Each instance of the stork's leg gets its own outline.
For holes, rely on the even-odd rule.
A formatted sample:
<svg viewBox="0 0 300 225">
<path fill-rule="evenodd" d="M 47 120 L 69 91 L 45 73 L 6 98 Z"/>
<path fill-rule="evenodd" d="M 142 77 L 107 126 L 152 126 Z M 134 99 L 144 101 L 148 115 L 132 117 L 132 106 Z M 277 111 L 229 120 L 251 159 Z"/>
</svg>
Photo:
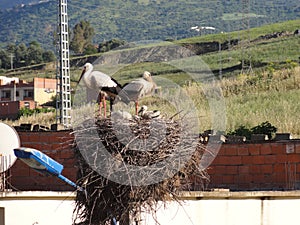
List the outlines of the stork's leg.
<svg viewBox="0 0 300 225">
<path fill-rule="evenodd" d="M 138 101 L 135 101 L 135 110 L 137 116 L 138 114 Z"/>
<path fill-rule="evenodd" d="M 102 98 L 99 103 L 99 117 L 103 116 L 102 115 L 102 106 L 103 108 Z"/>
<path fill-rule="evenodd" d="M 105 96 L 104 94 L 102 98 L 104 109 L 104 118 L 106 118 L 106 101 Z"/>
<path fill-rule="evenodd" d="M 97 101 L 99 105 L 99 112 L 98 116 L 101 117 L 102 115 L 102 109 L 103 105 L 102 100 L 102 96 L 101 92 L 98 94 Z"/>
<path fill-rule="evenodd" d="M 113 111 L 113 100 L 114 99 L 110 98 L 110 114 L 111 116 L 111 112 Z"/>
</svg>

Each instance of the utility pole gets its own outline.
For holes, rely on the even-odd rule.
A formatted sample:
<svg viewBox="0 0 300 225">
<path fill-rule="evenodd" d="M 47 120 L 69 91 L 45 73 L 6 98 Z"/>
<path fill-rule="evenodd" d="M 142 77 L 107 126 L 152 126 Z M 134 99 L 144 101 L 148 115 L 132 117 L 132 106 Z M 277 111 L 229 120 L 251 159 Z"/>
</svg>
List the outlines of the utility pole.
<svg viewBox="0 0 300 225">
<path fill-rule="evenodd" d="M 222 44 L 220 40 L 219 42 L 219 53 L 218 51 L 219 57 L 219 79 L 222 79 L 222 66 L 223 68 L 222 62 L 223 58 L 222 60 L 222 54 L 221 56 L 222 52 Z"/>
<path fill-rule="evenodd" d="M 58 0 L 58 33 L 59 39 L 57 44 L 58 48 L 58 52 L 57 71 L 56 80 L 57 78 L 57 88 L 56 109 L 57 113 L 56 118 L 58 122 L 58 119 L 60 124 L 64 125 L 65 128 L 69 128 L 71 125 L 71 96 L 70 75 L 69 52 L 69 44 L 68 25 L 67 4 L 67 0 Z"/>
<path fill-rule="evenodd" d="M 13 60 L 14 56 L 12 52 L 10 55 L 10 58 L 11 70 L 13 70 Z"/>
</svg>

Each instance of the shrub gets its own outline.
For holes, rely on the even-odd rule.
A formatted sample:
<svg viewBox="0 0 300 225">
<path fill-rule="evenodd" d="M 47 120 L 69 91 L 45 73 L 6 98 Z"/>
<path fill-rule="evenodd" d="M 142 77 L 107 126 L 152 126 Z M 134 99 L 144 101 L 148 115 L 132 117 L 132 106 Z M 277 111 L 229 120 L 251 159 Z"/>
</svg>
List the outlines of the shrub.
<svg viewBox="0 0 300 225">
<path fill-rule="evenodd" d="M 276 132 L 277 130 L 277 128 L 267 121 L 266 121 L 258 125 L 251 128 L 250 129 L 242 125 L 240 126 L 235 130 L 228 133 L 230 135 L 240 136 L 244 136 L 248 139 L 250 139 L 252 134 L 263 134 L 268 135 L 269 140 L 271 140 Z"/>
<path fill-rule="evenodd" d="M 244 136 L 248 139 L 252 138 L 251 137 L 251 133 L 252 134 L 251 130 L 242 125 L 240 126 L 235 130 L 228 133 L 229 135 L 240 136 Z"/>
<path fill-rule="evenodd" d="M 32 115 L 34 114 L 43 113 L 54 112 L 55 110 L 56 109 L 46 108 L 37 108 L 33 109 L 25 108 L 26 107 L 19 109 L 18 118 L 19 118 L 23 116 L 27 117 Z"/>
<path fill-rule="evenodd" d="M 276 132 L 277 130 L 278 129 L 269 122 L 267 121 L 262 123 L 261 124 L 256 126 L 252 128 L 251 129 L 252 133 L 255 134 L 264 134 L 268 135 L 269 140 L 271 140 Z"/>
</svg>

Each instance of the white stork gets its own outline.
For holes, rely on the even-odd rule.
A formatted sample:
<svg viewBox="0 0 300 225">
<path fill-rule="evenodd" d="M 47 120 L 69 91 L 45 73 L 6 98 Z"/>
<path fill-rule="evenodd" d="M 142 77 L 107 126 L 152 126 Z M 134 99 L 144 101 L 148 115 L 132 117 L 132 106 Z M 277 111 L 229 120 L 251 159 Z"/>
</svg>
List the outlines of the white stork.
<svg viewBox="0 0 300 225">
<path fill-rule="evenodd" d="M 86 63 L 83 68 L 83 70 L 79 80 L 78 84 L 82 79 L 85 85 L 88 89 L 99 90 L 100 104 L 100 116 L 101 114 L 101 109 L 103 105 L 104 111 L 104 117 L 106 117 L 106 98 L 110 98 L 110 108 L 112 111 L 112 102 L 118 94 L 122 89 L 122 86 L 114 79 L 110 77 L 110 76 L 99 71 L 93 71 L 93 65 L 90 63 Z M 129 103 L 129 99 L 124 95 L 122 99 L 124 102 Z"/>
<path fill-rule="evenodd" d="M 156 89 L 157 85 L 156 84 L 153 80 L 151 75 L 150 72 L 146 71 L 143 73 L 143 77 L 136 79 L 131 82 L 124 85 L 121 95 L 124 95 L 130 99 L 130 100 L 135 102 L 135 112 L 137 116 L 138 114 L 138 103 L 139 99 L 145 96 L 152 94 L 152 92 Z"/>
<path fill-rule="evenodd" d="M 148 111 L 148 107 L 144 105 L 143 105 L 139 111 L 138 110 L 138 114 L 142 117 L 140 118 L 147 119 L 160 118 L 160 111 L 156 110 L 150 111 Z"/>
</svg>

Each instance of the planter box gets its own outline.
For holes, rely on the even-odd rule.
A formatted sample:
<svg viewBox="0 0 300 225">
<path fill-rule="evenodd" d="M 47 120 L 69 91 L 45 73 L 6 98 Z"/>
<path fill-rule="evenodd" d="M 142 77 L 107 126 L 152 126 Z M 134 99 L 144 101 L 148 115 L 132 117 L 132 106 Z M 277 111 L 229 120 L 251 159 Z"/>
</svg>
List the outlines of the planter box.
<svg viewBox="0 0 300 225">
<path fill-rule="evenodd" d="M 268 140 L 268 135 L 264 134 L 252 134 L 251 137 L 251 141 L 264 141 Z"/>
<path fill-rule="evenodd" d="M 276 141 L 283 140 L 290 140 L 291 138 L 291 134 L 289 133 L 276 133 L 275 139 Z"/>
</svg>

